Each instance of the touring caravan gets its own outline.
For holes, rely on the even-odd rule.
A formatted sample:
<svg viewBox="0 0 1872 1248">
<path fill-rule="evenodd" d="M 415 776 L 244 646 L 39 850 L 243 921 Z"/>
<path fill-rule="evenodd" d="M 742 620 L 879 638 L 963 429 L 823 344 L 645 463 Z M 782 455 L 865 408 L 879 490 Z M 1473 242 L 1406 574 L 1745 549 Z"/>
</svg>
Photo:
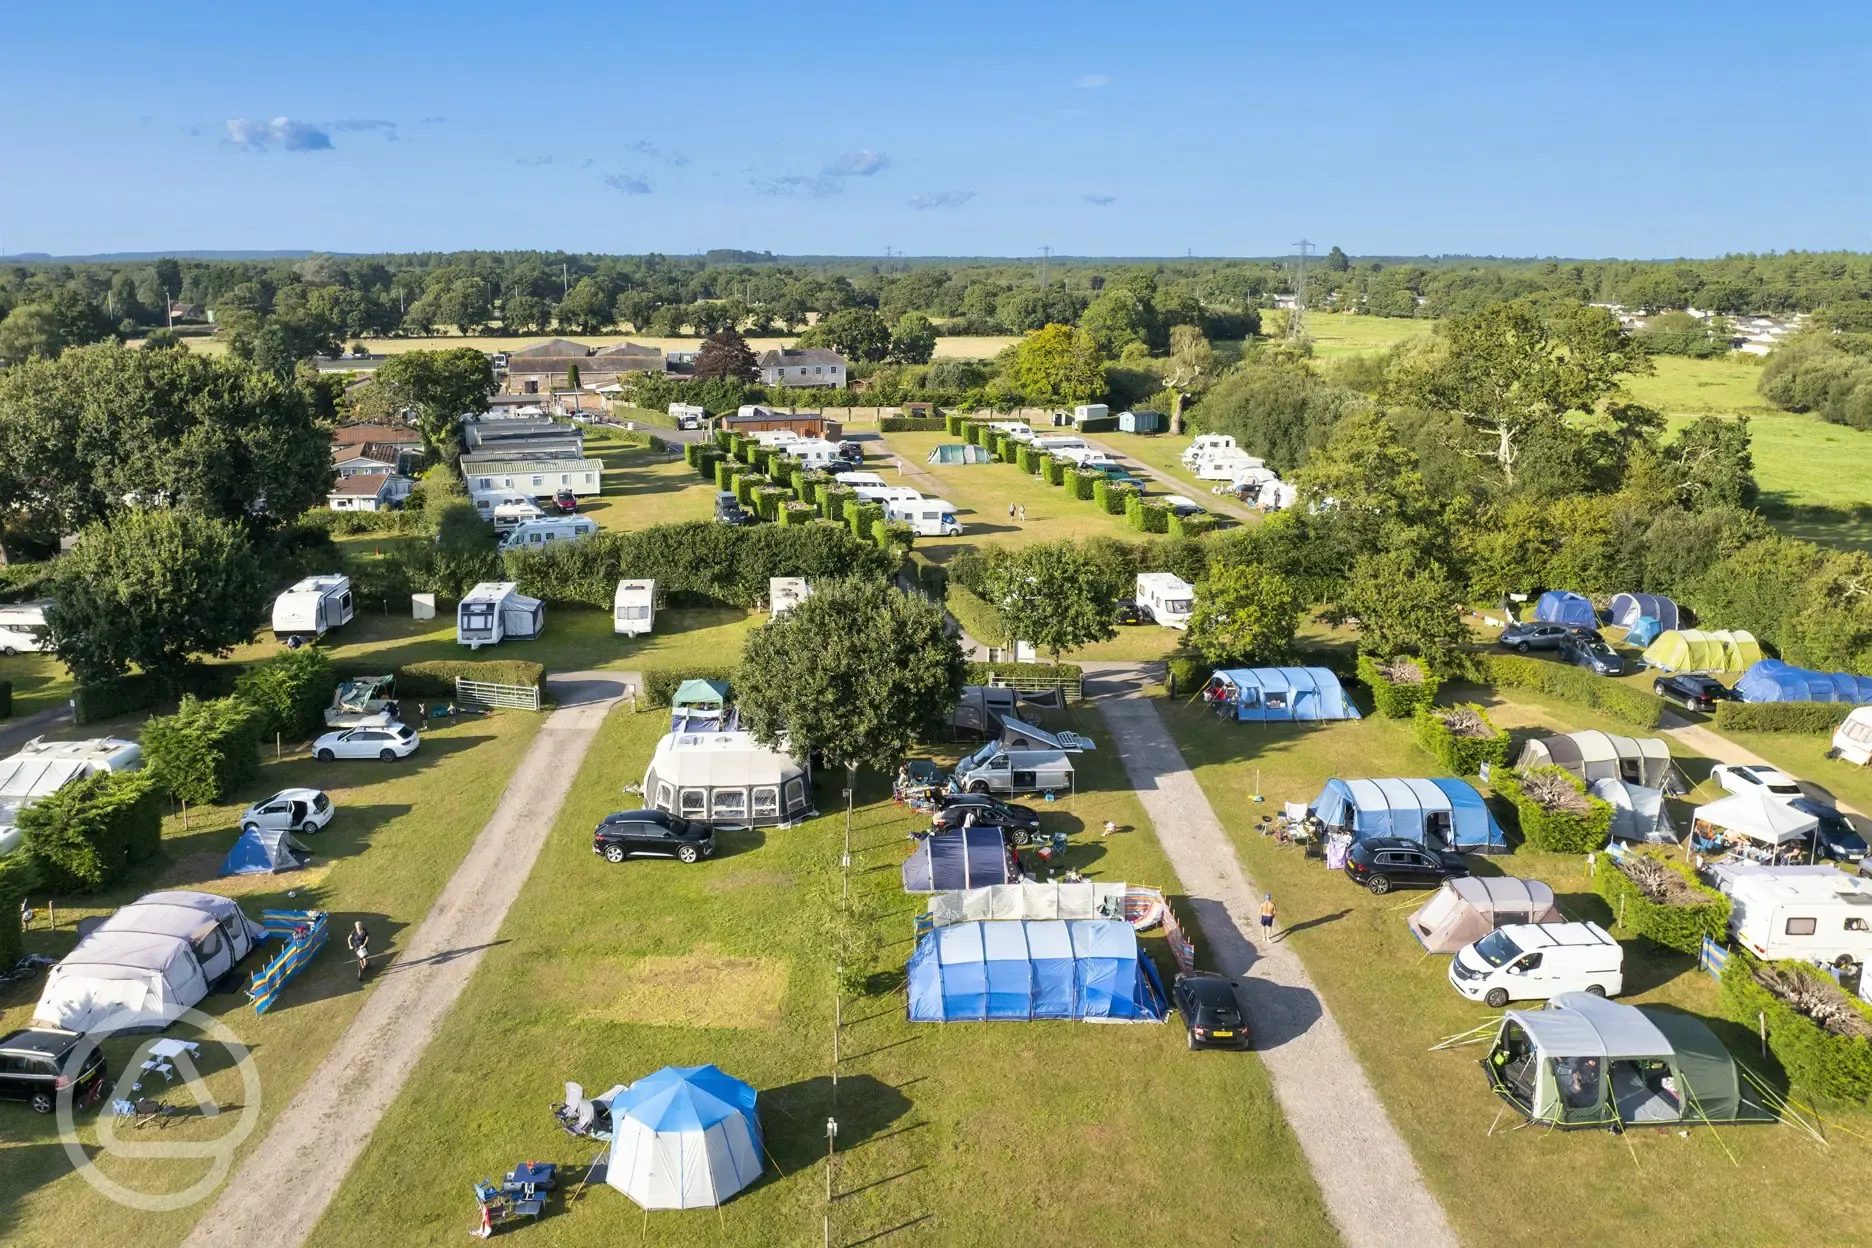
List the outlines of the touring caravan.
<svg viewBox="0 0 1872 1248">
<path fill-rule="evenodd" d="M 813 592 L 805 577 L 774 577 L 769 580 L 769 604 L 771 616 L 778 616 L 809 597 Z"/>
<path fill-rule="evenodd" d="M 500 547 L 503 551 L 535 548 L 557 541 L 572 541 L 591 536 L 599 530 L 596 522 L 588 517 L 570 516 L 526 520 L 516 525 L 501 538 Z"/>
<path fill-rule="evenodd" d="M 1019 442 L 1034 442 L 1034 431 L 1027 423 L 1019 421 L 996 421 L 987 423 L 987 428 L 998 431 Z"/>
<path fill-rule="evenodd" d="M 19 811 L 73 781 L 103 771 L 112 772 L 134 770 L 141 766 L 143 748 L 135 742 L 114 738 L 101 738 L 85 740 L 48 742 L 36 739 L 26 744 L 13 756 L 0 761 L 0 858 L 17 849 L 23 838 L 16 821 Z"/>
<path fill-rule="evenodd" d="M 885 488 L 888 484 L 880 475 L 869 472 L 845 472 L 838 475 L 837 484 L 844 487 L 855 489 L 862 487 Z"/>
<path fill-rule="evenodd" d="M 1200 459 L 1195 470 L 1198 480 L 1232 482 L 1238 477 L 1256 470 L 1266 470 L 1265 460 L 1238 452 L 1225 452 Z"/>
<path fill-rule="evenodd" d="M 1547 1000 L 1568 992 L 1585 992 L 1600 996 L 1616 996 L 1623 988 L 1623 947 L 1595 922 L 1511 925 L 1500 927 L 1455 953 L 1448 972 L 1450 983 L 1464 996 L 1498 1010 L 1512 1000 Z"/>
<path fill-rule="evenodd" d="M 354 616 L 353 595 L 348 577 L 337 574 L 311 576 L 298 582 L 279 595 L 272 608 L 271 627 L 277 639 L 290 645 L 317 639 L 330 629 L 348 623 Z"/>
<path fill-rule="evenodd" d="M 1774 867 L 1741 862 L 1715 864 L 1705 871 L 1709 881 L 1732 901 L 1728 932 L 1739 943 L 1764 960 L 1794 960 L 1840 966 L 1851 963 L 1865 965 L 1872 956 L 1872 880 L 1846 874 L 1829 865 Z"/>
<path fill-rule="evenodd" d="M 519 595 L 516 582 L 485 582 L 476 585 L 458 604 L 457 641 L 474 649 L 512 639 L 529 639 L 539 636 L 543 630 L 544 604 L 540 600 Z"/>
<path fill-rule="evenodd" d="M 1088 450 L 1088 446 L 1084 439 L 1076 436 L 1058 436 L 1036 437 L 1032 439 L 1033 448 L 1064 458 L 1063 452 Z"/>
<path fill-rule="evenodd" d="M 804 440 L 796 431 L 788 429 L 760 430 L 754 432 L 753 437 L 761 446 L 771 449 L 779 448 L 791 451 L 791 445 Z"/>
<path fill-rule="evenodd" d="M 1001 795 L 1031 792 L 1052 793 L 1074 789 L 1073 755 L 1095 747 L 1091 740 L 1069 730 L 1054 734 L 1010 717 L 1003 717 L 1000 736 L 957 764 L 953 782 L 960 791 Z"/>
<path fill-rule="evenodd" d="M 667 413 L 675 422 L 675 427 L 679 430 L 699 430 L 707 419 L 707 411 L 703 406 L 672 403 L 667 407 Z"/>
<path fill-rule="evenodd" d="M 1156 623 L 1167 627 L 1186 629 L 1193 610 L 1195 591 L 1193 586 L 1171 573 L 1142 573 L 1136 577 L 1135 600 L 1139 606 L 1148 610 Z"/>
<path fill-rule="evenodd" d="M 0 655 L 10 656 L 20 653 L 37 653 L 47 649 L 46 634 L 45 608 L 52 604 L 48 601 L 0 605 Z"/>
<path fill-rule="evenodd" d="M 479 515 L 485 520 L 495 520 L 497 509 L 509 505 L 522 504 L 537 509 L 532 496 L 519 490 L 500 488 L 486 490 L 472 491 L 471 499 Z"/>
<path fill-rule="evenodd" d="M 1223 452 L 1237 452 L 1238 446 L 1235 438 L 1229 435 L 1217 434 L 1202 434 L 1196 436 L 1190 446 L 1185 449 L 1181 457 L 1184 466 L 1193 470 L 1201 460 Z"/>
<path fill-rule="evenodd" d="M 907 486 L 881 486 L 861 485 L 856 487 L 855 491 L 860 501 L 881 503 L 887 506 L 892 503 L 921 501 L 923 497 L 919 491 Z"/>
<path fill-rule="evenodd" d="M 808 469 L 824 469 L 836 463 L 843 462 L 845 458 L 839 446 L 823 439 L 801 439 L 783 445 L 778 448 L 786 455 Z"/>
<path fill-rule="evenodd" d="M 1864 766 L 1872 761 L 1872 707 L 1859 707 L 1850 712 L 1833 735 L 1832 743 L 1834 750 L 1841 759 L 1856 766 Z"/>
<path fill-rule="evenodd" d="M 655 580 L 627 580 L 618 581 L 614 595 L 614 633 L 618 635 L 639 636 L 653 632 L 655 613 Z"/>
<path fill-rule="evenodd" d="M 531 499 L 523 499 L 504 501 L 494 508 L 491 517 L 496 533 L 504 535 L 523 523 L 545 518 L 545 512 Z"/>
<path fill-rule="evenodd" d="M 914 500 L 891 500 L 886 502 L 886 516 L 889 520 L 908 523 L 916 535 L 922 537 L 953 537 L 962 535 L 963 529 L 957 519 L 954 506 L 946 501 L 932 498 L 919 498 Z"/>
</svg>

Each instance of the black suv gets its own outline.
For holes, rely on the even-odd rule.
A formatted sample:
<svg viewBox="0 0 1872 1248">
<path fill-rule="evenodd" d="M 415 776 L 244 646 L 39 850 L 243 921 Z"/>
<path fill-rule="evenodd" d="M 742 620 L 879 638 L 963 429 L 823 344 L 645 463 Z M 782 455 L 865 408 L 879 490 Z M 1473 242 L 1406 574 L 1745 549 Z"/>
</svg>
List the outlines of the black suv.
<svg viewBox="0 0 1872 1248">
<path fill-rule="evenodd" d="M 1002 802 L 988 794 L 944 794 L 941 808 L 933 820 L 934 830 L 940 832 L 952 831 L 967 825 L 969 815 L 973 814 L 975 824 L 1002 827 L 1010 844 L 1019 848 L 1038 836 L 1040 831 L 1040 814 L 1030 807 Z"/>
<path fill-rule="evenodd" d="M 1720 701 L 1735 700 L 1735 694 L 1720 682 L 1708 676 L 1685 673 L 1660 677 L 1654 680 L 1653 689 L 1657 696 L 1691 710 L 1713 713 Z"/>
<path fill-rule="evenodd" d="M 742 507 L 735 493 L 731 491 L 719 491 L 716 495 L 714 511 L 714 518 L 719 522 L 734 526 L 741 526 L 754 523 L 756 517 Z"/>
<path fill-rule="evenodd" d="M 641 809 L 608 814 L 593 830 L 593 851 L 613 863 L 620 863 L 630 856 L 674 857 L 685 863 L 694 863 L 714 853 L 715 845 L 713 828 L 659 811 Z"/>
<path fill-rule="evenodd" d="M 1188 1047 L 1192 1050 L 1211 1048 L 1246 1049 L 1250 1047 L 1250 1033 L 1235 994 L 1235 984 L 1225 977 L 1209 972 L 1193 972 L 1179 973 L 1174 979 L 1172 994 L 1175 1006 L 1185 1021 Z"/>
<path fill-rule="evenodd" d="M 98 1099 L 106 1087 L 104 1056 L 94 1044 L 80 1065 L 75 1053 L 83 1037 L 81 1033 L 52 1028 L 29 1027 L 0 1038 L 0 1099 L 24 1101 L 37 1113 L 48 1114 L 54 1111 L 59 1094 L 70 1088 L 73 1105 L 86 1106 Z"/>
<path fill-rule="evenodd" d="M 1378 837 L 1355 842 L 1349 850 L 1345 867 L 1347 877 L 1378 895 L 1387 894 L 1395 885 L 1406 884 L 1435 887 L 1447 878 L 1467 875 L 1468 871 L 1458 854 L 1439 851 L 1402 837 Z"/>
<path fill-rule="evenodd" d="M 1121 599 L 1116 603 L 1115 622 L 1120 625 L 1134 625 L 1154 623 L 1154 618 L 1149 608 L 1129 599 Z"/>
</svg>

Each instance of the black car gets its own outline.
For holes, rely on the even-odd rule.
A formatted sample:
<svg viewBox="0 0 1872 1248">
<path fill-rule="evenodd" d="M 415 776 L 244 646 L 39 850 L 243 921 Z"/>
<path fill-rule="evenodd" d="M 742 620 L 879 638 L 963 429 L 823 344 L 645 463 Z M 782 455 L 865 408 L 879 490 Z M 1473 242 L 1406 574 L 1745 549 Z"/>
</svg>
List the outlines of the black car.
<svg viewBox="0 0 1872 1248">
<path fill-rule="evenodd" d="M 1690 674 L 1677 674 L 1656 678 L 1652 690 L 1659 697 L 1694 711 L 1713 712 L 1721 701 L 1736 700 L 1733 691 L 1709 676 Z"/>
<path fill-rule="evenodd" d="M 693 863 L 713 854 L 715 848 L 714 833 L 711 827 L 674 816 L 662 811 L 641 809 L 608 814 L 593 830 L 593 851 L 614 864 L 633 856 L 673 857 L 685 863 Z"/>
<path fill-rule="evenodd" d="M 1192 1050 L 1211 1048 L 1246 1049 L 1250 1047 L 1250 1032 L 1235 994 L 1235 983 L 1223 976 L 1208 972 L 1184 972 L 1175 977 L 1172 994 L 1175 1007 L 1185 1020 L 1188 1047 Z"/>
<path fill-rule="evenodd" d="M 1538 621 L 1511 623 L 1498 638 L 1498 644 L 1524 654 L 1534 650 L 1557 650 L 1568 637 L 1578 634 L 1588 634 L 1597 637 L 1596 631 L 1580 626 Z"/>
<path fill-rule="evenodd" d="M 861 466 L 864 459 L 863 448 L 859 443 L 849 440 L 839 442 L 836 449 L 840 458 L 852 466 Z"/>
<path fill-rule="evenodd" d="M 735 493 L 731 491 L 719 491 L 716 496 L 714 512 L 715 519 L 719 522 L 734 526 L 740 526 L 754 523 L 755 516 L 743 508 Z"/>
<path fill-rule="evenodd" d="M 1345 868 L 1346 877 L 1381 896 L 1397 885 L 1438 886 L 1445 879 L 1469 874 L 1459 855 L 1429 848 L 1415 841 L 1400 837 L 1378 837 L 1355 842 L 1348 852 Z"/>
<path fill-rule="evenodd" d="M 1818 800 L 1803 797 L 1788 801 L 1789 807 L 1816 818 L 1819 822 L 1815 834 L 1814 857 L 1850 864 L 1862 864 L 1867 857 L 1868 844 L 1837 809 Z"/>
<path fill-rule="evenodd" d="M 1558 648 L 1558 655 L 1562 660 L 1585 668 L 1599 675 L 1614 676 L 1622 674 L 1624 670 L 1623 660 L 1611 646 L 1601 638 L 1582 631 L 1562 638 Z"/>
<path fill-rule="evenodd" d="M 1154 618 L 1149 608 L 1138 603 L 1134 600 L 1118 600 L 1116 607 L 1115 622 L 1120 625 L 1134 625 L 1154 623 Z"/>
<path fill-rule="evenodd" d="M 77 1050 L 83 1038 L 81 1033 L 52 1028 L 29 1027 L 0 1038 L 0 1099 L 23 1101 L 41 1115 L 54 1112 L 59 1095 L 69 1089 L 73 1105 L 86 1106 L 99 1099 L 106 1085 L 104 1055 L 94 1044 L 80 1060 Z"/>
<path fill-rule="evenodd" d="M 932 823 L 938 831 L 950 831 L 966 826 L 972 813 L 974 824 L 1003 827 L 1009 843 L 1017 847 L 1026 845 L 1040 833 L 1040 814 L 1028 806 L 1005 803 L 987 794 L 947 794 Z"/>
</svg>

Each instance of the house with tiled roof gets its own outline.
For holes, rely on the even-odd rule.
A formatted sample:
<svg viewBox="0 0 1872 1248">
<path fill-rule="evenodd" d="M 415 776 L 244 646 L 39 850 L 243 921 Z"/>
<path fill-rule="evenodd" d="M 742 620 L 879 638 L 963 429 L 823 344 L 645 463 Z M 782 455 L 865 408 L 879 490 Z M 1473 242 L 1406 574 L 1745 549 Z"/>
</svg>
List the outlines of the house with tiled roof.
<svg viewBox="0 0 1872 1248">
<path fill-rule="evenodd" d="M 768 386 L 845 388 L 848 376 L 847 362 L 836 352 L 826 348 L 781 348 L 767 350 L 760 356 L 761 383 Z"/>
<path fill-rule="evenodd" d="M 347 476 L 342 476 L 328 495 L 328 507 L 335 511 L 380 511 L 393 509 L 413 488 L 413 481 L 409 478 L 391 473 L 375 472 L 362 472 Z"/>
</svg>

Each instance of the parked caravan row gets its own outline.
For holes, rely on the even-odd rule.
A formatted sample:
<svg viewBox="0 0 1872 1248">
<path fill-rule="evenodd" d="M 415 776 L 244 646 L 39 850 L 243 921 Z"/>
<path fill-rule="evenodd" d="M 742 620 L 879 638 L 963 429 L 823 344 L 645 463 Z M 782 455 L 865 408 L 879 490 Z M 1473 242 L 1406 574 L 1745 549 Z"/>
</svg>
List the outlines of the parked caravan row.
<svg viewBox="0 0 1872 1248">
<path fill-rule="evenodd" d="M 130 771 L 141 767 L 143 751 L 138 743 L 115 738 L 47 742 L 36 738 L 12 756 L 0 761 L 0 858 L 16 850 L 23 839 L 16 822 L 19 812 L 40 798 L 52 794 L 70 782 L 100 772 Z"/>
<path fill-rule="evenodd" d="M 337 574 L 310 576 L 293 585 L 276 599 L 272 611 L 271 625 L 277 639 L 290 646 L 317 639 L 331 629 L 350 622 L 354 615 L 354 604 L 351 584 L 347 576 Z"/>
<path fill-rule="evenodd" d="M 21 653 L 40 653 L 47 648 L 45 609 L 51 605 L 50 600 L 24 603 L 0 605 L 0 654 L 9 657 Z"/>
<path fill-rule="evenodd" d="M 531 639 L 543 632 L 544 604 L 540 600 L 520 595 L 516 582 L 495 583 L 478 583 L 458 603 L 457 642 L 473 649 L 511 639 Z"/>
</svg>

